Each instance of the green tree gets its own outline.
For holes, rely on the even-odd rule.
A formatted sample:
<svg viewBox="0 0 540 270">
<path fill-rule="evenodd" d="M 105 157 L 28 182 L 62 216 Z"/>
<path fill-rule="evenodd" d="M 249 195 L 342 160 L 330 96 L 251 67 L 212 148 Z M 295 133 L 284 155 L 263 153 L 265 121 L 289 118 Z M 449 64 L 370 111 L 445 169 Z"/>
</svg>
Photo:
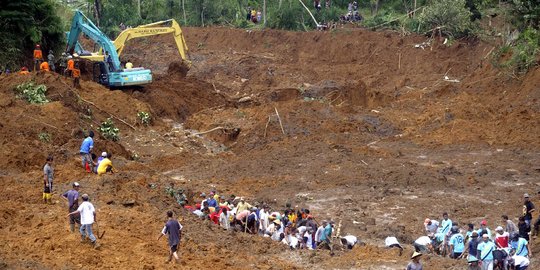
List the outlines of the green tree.
<svg viewBox="0 0 540 270">
<path fill-rule="evenodd" d="M 64 33 L 61 19 L 56 15 L 55 4 L 49 0 L 28 0 L 24 1 L 0 1 L 0 66 L 7 67 L 13 69 L 18 67 L 32 58 L 32 52 L 35 44 L 40 44 L 45 54 L 51 49 L 58 52 L 63 48 L 64 42 Z"/>
<path fill-rule="evenodd" d="M 465 0 L 442 0 L 438 1 L 434 1 L 429 5 L 426 8 L 420 16 L 420 20 L 423 26 L 430 30 L 437 31 L 444 35 L 456 38 L 466 35 L 470 32 L 472 26 L 470 21 L 471 13 L 465 5 Z"/>
</svg>

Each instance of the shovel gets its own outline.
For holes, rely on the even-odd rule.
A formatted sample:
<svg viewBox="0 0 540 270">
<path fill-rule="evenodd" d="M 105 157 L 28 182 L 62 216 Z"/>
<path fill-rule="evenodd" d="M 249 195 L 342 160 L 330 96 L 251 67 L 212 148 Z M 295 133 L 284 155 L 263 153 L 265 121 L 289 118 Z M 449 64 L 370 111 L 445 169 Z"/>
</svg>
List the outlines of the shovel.
<svg viewBox="0 0 540 270">
<path fill-rule="evenodd" d="M 102 238 L 104 235 L 106 231 L 104 230 L 100 235 L 100 230 L 99 223 L 95 222 L 96 228 L 96 234 L 98 237 L 98 239 L 102 239 Z"/>
</svg>

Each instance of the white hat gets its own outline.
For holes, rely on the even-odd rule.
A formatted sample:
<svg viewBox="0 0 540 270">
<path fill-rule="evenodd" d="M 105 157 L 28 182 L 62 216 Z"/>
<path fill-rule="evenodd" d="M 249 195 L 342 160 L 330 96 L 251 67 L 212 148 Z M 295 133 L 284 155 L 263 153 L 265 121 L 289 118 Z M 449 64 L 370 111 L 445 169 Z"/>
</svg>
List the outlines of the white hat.
<svg viewBox="0 0 540 270">
<path fill-rule="evenodd" d="M 106 152 L 102 152 L 101 156 L 103 157 L 107 157 L 107 153 Z"/>
<path fill-rule="evenodd" d="M 74 182 L 73 185 L 75 187 L 79 187 L 80 185 L 78 182 Z"/>
<path fill-rule="evenodd" d="M 499 226 L 494 230 L 497 231 L 503 231 L 503 228 L 500 226 Z"/>
<path fill-rule="evenodd" d="M 489 235 L 487 234 L 483 234 L 482 237 L 485 238 L 489 238 Z"/>
</svg>

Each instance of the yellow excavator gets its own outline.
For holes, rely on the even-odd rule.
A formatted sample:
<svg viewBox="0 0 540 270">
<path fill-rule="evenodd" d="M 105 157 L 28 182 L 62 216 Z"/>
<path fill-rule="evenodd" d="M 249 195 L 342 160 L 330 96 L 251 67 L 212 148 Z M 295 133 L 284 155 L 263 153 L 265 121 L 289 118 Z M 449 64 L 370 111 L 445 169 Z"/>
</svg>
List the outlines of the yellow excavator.
<svg viewBox="0 0 540 270">
<path fill-rule="evenodd" d="M 116 48 L 118 56 L 120 56 L 127 42 L 131 39 L 166 34 L 173 34 L 180 56 L 181 56 L 183 65 L 189 69 L 192 66 L 188 56 L 188 48 L 182 31 L 178 23 L 173 19 L 168 19 L 170 20 L 161 21 L 149 24 L 138 26 L 134 28 L 129 28 L 121 32 L 117 38 L 113 42 Z M 103 50 L 100 48 L 98 52 L 80 55 L 81 58 L 96 62 L 104 60 Z"/>
</svg>

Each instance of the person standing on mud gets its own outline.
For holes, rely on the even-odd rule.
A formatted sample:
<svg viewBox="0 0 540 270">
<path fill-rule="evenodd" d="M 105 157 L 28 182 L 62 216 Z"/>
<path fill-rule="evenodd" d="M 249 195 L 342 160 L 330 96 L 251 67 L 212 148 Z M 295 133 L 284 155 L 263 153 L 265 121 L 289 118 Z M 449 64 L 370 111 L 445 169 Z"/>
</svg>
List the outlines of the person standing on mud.
<svg viewBox="0 0 540 270">
<path fill-rule="evenodd" d="M 494 243 L 490 240 L 489 235 L 485 234 L 482 236 L 483 242 L 479 243 L 477 247 L 478 251 L 479 260 L 481 261 L 481 266 L 483 270 L 493 270 L 493 252 L 496 248 Z"/>
<path fill-rule="evenodd" d="M 82 161 L 82 165 L 84 169 L 85 168 L 87 172 L 92 172 L 93 162 L 91 155 L 91 153 L 93 149 L 94 143 L 93 139 L 94 135 L 94 131 L 89 131 L 88 136 L 88 137 L 84 139 L 81 145 L 80 149 L 80 153 Z"/>
<path fill-rule="evenodd" d="M 52 166 L 53 158 L 52 156 L 48 156 L 46 162 L 46 163 L 43 168 L 44 180 L 44 184 L 43 199 L 44 203 L 52 203 L 52 198 L 53 186 L 54 170 Z"/>
<path fill-rule="evenodd" d="M 173 212 L 168 210 L 167 214 L 168 220 L 162 230 L 161 233 L 157 239 L 159 241 L 163 235 L 168 235 L 168 243 L 170 248 L 167 263 L 171 261 L 173 256 L 174 256 L 176 263 L 179 263 L 179 258 L 177 252 L 179 244 L 181 239 L 182 231 L 183 226 L 177 220 L 173 219 Z"/>
<path fill-rule="evenodd" d="M 443 246 L 442 253 L 443 251 L 443 256 L 446 256 L 446 254 L 449 254 L 449 248 L 448 243 L 450 230 L 452 226 L 452 221 L 450 220 L 447 211 L 442 214 L 443 219 L 441 222 L 441 227 L 440 234 L 442 235 L 443 241 Z"/>
<path fill-rule="evenodd" d="M 73 188 L 62 195 L 62 198 L 66 200 L 68 203 L 68 213 L 74 212 L 78 209 L 79 205 L 79 193 L 78 191 L 80 186 L 78 182 L 74 182 L 73 184 Z M 79 214 L 69 215 L 70 227 L 70 232 L 74 232 L 75 223 L 79 225 L 80 228 L 81 223 Z"/>
<path fill-rule="evenodd" d="M 525 193 L 524 196 L 523 215 L 524 219 L 528 226 L 531 226 L 532 216 L 532 212 L 536 211 L 535 210 L 535 207 L 533 203 L 530 201 L 529 194 Z"/>
<path fill-rule="evenodd" d="M 49 55 L 48 53 L 47 59 L 49 64 L 50 70 L 54 72 L 56 71 L 55 66 L 55 57 L 52 50 L 49 50 Z"/>
<path fill-rule="evenodd" d="M 85 241 L 87 235 L 90 240 L 93 246 L 97 249 L 99 245 L 96 238 L 93 233 L 92 228 L 93 222 L 97 221 L 95 209 L 92 203 L 89 202 L 89 198 L 88 194 L 83 194 L 82 197 L 83 203 L 78 207 L 76 211 L 69 213 L 68 216 L 77 215 L 75 214 L 80 214 L 81 220 L 81 225 L 80 229 L 81 237 L 81 244 Z"/>
</svg>

